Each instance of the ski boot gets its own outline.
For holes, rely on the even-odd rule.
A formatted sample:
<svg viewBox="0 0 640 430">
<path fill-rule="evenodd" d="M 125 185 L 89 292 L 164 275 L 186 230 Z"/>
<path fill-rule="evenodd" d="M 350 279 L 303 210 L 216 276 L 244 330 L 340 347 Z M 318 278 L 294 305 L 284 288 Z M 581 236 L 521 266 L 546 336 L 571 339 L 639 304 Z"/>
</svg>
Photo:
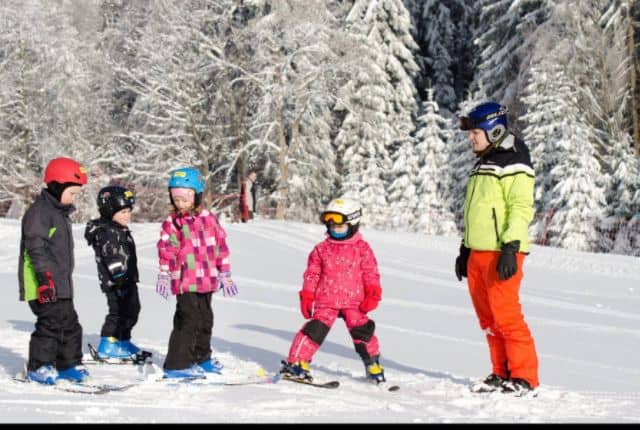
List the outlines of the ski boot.
<svg viewBox="0 0 640 430">
<path fill-rule="evenodd" d="M 58 376 L 55 380 L 68 380 L 74 382 L 82 382 L 89 378 L 89 373 L 85 366 L 80 365 L 76 365 L 67 369 L 58 371 Z"/>
<path fill-rule="evenodd" d="M 139 353 L 141 349 L 131 342 L 130 338 L 129 340 L 123 340 L 119 342 L 122 349 L 128 351 L 131 355 L 135 355 Z"/>
<path fill-rule="evenodd" d="M 376 357 L 374 360 L 369 363 L 365 362 L 366 377 L 377 384 L 386 382 L 384 374 L 384 369 L 379 363 Z"/>
<path fill-rule="evenodd" d="M 498 375 L 493 373 L 492 373 L 485 378 L 485 379 L 474 384 L 471 388 L 471 392 L 478 393 L 487 393 L 497 391 L 503 389 L 503 384 L 509 381 L 505 379 Z"/>
<path fill-rule="evenodd" d="M 49 385 L 54 385 L 59 373 L 53 365 L 44 365 L 35 370 L 28 371 L 26 375 L 27 380 Z"/>
<path fill-rule="evenodd" d="M 102 337 L 99 345 L 97 351 L 98 359 L 106 360 L 109 359 L 129 359 L 132 357 L 132 353 L 126 348 L 121 344 L 123 343 L 119 341 L 114 337 Z"/>
<path fill-rule="evenodd" d="M 536 393 L 534 388 L 526 380 L 519 378 L 511 378 L 513 379 L 503 381 L 501 388 L 503 393 L 513 394 L 518 397 L 525 396 L 529 395 L 531 393 L 535 396 Z"/>
<path fill-rule="evenodd" d="M 310 372 L 310 364 L 303 360 L 293 363 L 282 361 L 282 367 L 279 373 L 285 378 L 290 379 L 294 379 L 311 382 L 314 380 Z"/>
<path fill-rule="evenodd" d="M 130 359 L 136 364 L 142 364 L 150 362 L 150 358 L 152 357 L 152 353 L 141 349 L 129 340 L 123 340 L 119 342 L 120 348 L 129 352 L 130 354 Z"/>
<path fill-rule="evenodd" d="M 163 378 L 168 379 L 170 378 L 175 379 L 199 379 L 206 378 L 205 371 L 198 365 L 192 365 L 191 367 L 183 369 L 164 369 L 164 373 Z"/>
<path fill-rule="evenodd" d="M 211 358 L 211 359 L 198 363 L 198 365 L 204 372 L 208 373 L 212 373 L 221 374 L 222 372 L 223 365 L 216 359 L 215 358 Z"/>
</svg>

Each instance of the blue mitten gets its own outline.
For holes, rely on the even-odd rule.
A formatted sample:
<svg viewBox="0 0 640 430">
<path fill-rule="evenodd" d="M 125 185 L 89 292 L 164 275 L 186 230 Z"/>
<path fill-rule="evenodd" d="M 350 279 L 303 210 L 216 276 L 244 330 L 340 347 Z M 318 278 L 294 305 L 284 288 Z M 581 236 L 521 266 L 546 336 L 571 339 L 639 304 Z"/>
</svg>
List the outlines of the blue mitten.
<svg viewBox="0 0 640 430">
<path fill-rule="evenodd" d="M 220 287 L 222 290 L 225 297 L 230 297 L 234 296 L 238 294 L 238 290 L 236 285 L 231 278 L 231 272 L 228 271 L 224 272 L 220 272 L 219 277 L 220 283 Z"/>
</svg>

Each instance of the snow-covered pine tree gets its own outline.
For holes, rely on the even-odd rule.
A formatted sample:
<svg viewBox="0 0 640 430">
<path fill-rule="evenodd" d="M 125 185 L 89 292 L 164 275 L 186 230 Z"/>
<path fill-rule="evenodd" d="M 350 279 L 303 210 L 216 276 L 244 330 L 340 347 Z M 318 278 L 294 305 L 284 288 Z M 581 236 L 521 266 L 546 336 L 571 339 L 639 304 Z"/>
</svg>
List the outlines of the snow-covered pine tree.
<svg viewBox="0 0 640 430">
<path fill-rule="evenodd" d="M 378 226 L 386 225 L 390 215 L 386 194 L 384 174 L 391 169 L 392 163 L 385 145 L 396 132 L 387 121 L 387 112 L 392 108 L 384 97 L 391 89 L 383 71 L 373 63 L 368 69 L 359 71 L 358 75 L 343 89 L 342 104 L 347 101 L 351 107 L 346 115 L 336 138 L 338 162 L 342 167 L 341 174 L 341 195 L 358 200 L 363 208 L 363 225 Z M 363 58 L 371 53 L 363 47 L 360 52 Z"/>
<path fill-rule="evenodd" d="M 426 91 L 432 90 L 439 105 L 443 107 L 450 112 L 454 111 L 457 104 L 455 89 L 454 64 L 455 41 L 458 36 L 456 32 L 456 26 L 453 20 L 452 14 L 446 2 L 435 0 L 427 0 L 419 4 L 419 17 L 416 23 L 416 41 L 421 48 L 417 56 L 422 70 L 421 77 L 428 82 L 422 84 Z"/>
<path fill-rule="evenodd" d="M 433 87 L 443 115 L 456 111 L 459 101 L 463 99 L 474 77 L 475 66 L 479 58 L 473 45 L 473 34 L 477 25 L 477 19 L 479 12 L 473 3 L 462 0 L 425 1 L 421 0 L 404 0 L 413 20 L 412 33 L 419 49 L 415 54 L 415 59 L 420 67 L 420 72 L 416 78 L 416 85 L 421 100 L 427 100 L 427 88 Z M 454 103 L 445 103 L 443 94 L 453 94 Z"/>
<path fill-rule="evenodd" d="M 489 97 L 508 106 L 514 118 L 519 118 L 521 111 L 518 97 L 526 79 L 523 74 L 528 68 L 529 56 L 532 49 L 531 45 L 536 39 L 528 36 L 547 19 L 551 2 L 547 0 L 481 0 L 478 5 L 481 9 L 476 36 L 476 51 L 481 58 L 478 65 L 478 73 L 475 80 L 477 84 L 482 86 Z"/>
<path fill-rule="evenodd" d="M 571 78 L 571 59 L 575 57 L 573 40 L 565 39 L 559 42 L 548 38 L 549 46 L 553 47 L 540 56 L 539 69 L 533 69 L 529 91 L 530 97 L 526 99 L 531 116 L 526 118 L 531 127 L 526 134 L 533 145 L 534 168 L 551 168 L 543 182 L 545 190 L 536 196 L 542 199 L 544 212 L 552 211 L 552 216 L 546 226 L 546 244 L 570 249 L 588 251 L 594 250 L 600 239 L 598 232 L 599 221 L 604 214 L 606 204 L 604 192 L 603 176 L 594 144 L 597 140 L 597 131 L 585 121 L 582 99 L 576 84 Z M 546 152 L 556 160 L 552 165 L 540 165 L 540 160 L 535 161 L 535 155 L 542 155 L 536 146 L 542 139 L 546 139 Z M 544 87 L 545 100 L 534 93 Z M 537 117 L 532 113 L 537 109 L 544 112 L 546 116 Z M 558 13 L 558 17 L 562 23 L 562 14 Z"/>
<path fill-rule="evenodd" d="M 580 4 L 586 11 L 580 31 L 577 45 L 585 48 L 580 56 L 586 70 L 597 71 L 593 80 L 588 80 L 582 91 L 589 101 L 590 122 L 597 124 L 602 131 L 602 146 L 600 150 L 604 170 L 608 173 L 609 179 L 606 192 L 607 200 L 607 211 L 601 227 L 607 233 L 600 245 L 600 250 L 629 254 L 639 245 L 636 229 L 639 225 L 629 220 L 640 211 L 640 201 L 633 198 L 640 189 L 640 174 L 638 161 L 629 132 L 631 125 L 629 113 L 631 93 L 628 85 L 631 62 L 628 54 L 626 29 L 629 24 L 630 17 L 626 10 L 627 4 L 615 2 L 595 1 Z"/>
<path fill-rule="evenodd" d="M 525 88 L 522 99 L 527 113 L 520 118 L 521 122 L 526 124 L 523 134 L 523 139 L 529 148 L 536 177 L 534 196 L 534 204 L 536 215 L 530 229 L 530 234 L 533 240 L 544 243 L 546 234 L 546 228 L 555 208 L 551 207 L 552 190 L 557 184 L 558 177 L 550 175 L 551 170 L 560 162 L 558 155 L 555 151 L 556 142 L 566 135 L 565 129 L 566 112 L 571 108 L 566 105 L 572 101 L 567 98 L 572 87 L 568 85 L 565 71 L 566 67 L 558 64 L 552 60 L 542 62 L 530 68 L 529 82 Z"/>
<path fill-rule="evenodd" d="M 248 145 L 261 151 L 270 167 L 277 166 L 272 172 L 274 185 L 270 198 L 275 202 L 275 217 L 281 219 L 289 215 L 307 219 L 315 215 L 323 197 L 332 193 L 336 177 L 334 160 L 330 137 L 331 118 L 326 113 L 335 102 L 338 87 L 344 84 L 352 59 L 343 57 L 349 44 L 348 35 L 340 30 L 339 23 L 319 0 L 311 3 L 299 0 L 286 3 L 270 2 L 269 13 L 249 21 L 245 29 L 253 42 L 251 63 L 248 69 L 241 70 L 229 60 L 227 65 L 240 71 L 238 79 L 251 80 L 257 85 L 253 96 L 256 108 L 251 119 L 251 139 Z M 309 15 L 309 7 L 314 8 L 314 13 Z M 294 207 L 294 211 L 289 213 L 289 207 Z"/>
<path fill-rule="evenodd" d="M 365 224 L 382 226 L 394 215 L 388 208 L 386 195 L 393 151 L 409 140 L 414 127 L 413 118 L 417 110 L 416 91 L 413 80 L 418 68 L 413 58 L 413 52 L 417 47 L 410 33 L 411 23 L 409 13 L 401 0 L 356 0 L 346 19 L 347 29 L 360 38 L 363 47 L 357 52 L 361 64 L 351 82 L 343 88 L 340 94 L 341 103 L 337 106 L 337 110 L 347 112 L 336 139 L 340 153 L 344 154 L 341 165 L 344 170 L 342 186 L 342 192 L 360 201 L 367 215 L 363 220 Z M 393 195 L 400 196 L 407 194 L 396 187 Z"/>
<path fill-rule="evenodd" d="M 595 250 L 600 240 L 598 232 L 599 221 L 604 214 L 606 203 L 601 179 L 602 175 L 594 147 L 591 143 L 594 133 L 591 127 L 582 121 L 578 106 L 572 103 L 570 111 L 566 112 L 562 135 L 555 145 L 554 151 L 560 161 L 549 173 L 555 185 L 551 192 L 549 205 L 554 211 L 548 226 L 547 235 L 549 245 L 575 250 L 590 251 Z"/>
<path fill-rule="evenodd" d="M 638 164 L 638 158 L 633 148 L 631 136 L 624 132 L 610 142 L 610 152 L 605 158 L 606 165 L 611 171 L 608 182 L 609 190 L 607 194 L 607 215 L 602 221 L 602 230 L 610 232 L 600 245 L 600 250 L 630 255 L 638 255 L 638 249 L 640 242 L 639 220 L 634 219 L 640 212 L 640 170 Z"/>
<path fill-rule="evenodd" d="M 331 143 L 330 133 L 331 113 L 328 107 L 322 104 L 318 104 L 309 108 L 301 121 L 299 138 L 301 142 L 297 152 L 291 154 L 289 169 L 289 190 L 287 214 L 287 218 L 314 223 L 318 221 L 318 215 L 324 204 L 332 199 L 336 191 L 337 174 L 335 161 L 336 155 Z"/>
<path fill-rule="evenodd" d="M 390 173 L 390 184 L 388 187 L 387 195 L 390 209 L 390 217 L 387 222 L 388 226 L 394 229 L 403 230 L 408 230 L 413 229 L 416 222 L 416 210 L 421 200 L 416 189 L 416 180 L 419 170 L 416 140 L 408 136 L 407 138 L 401 141 L 397 142 L 397 146 L 394 152 L 394 158 Z"/>
<path fill-rule="evenodd" d="M 448 199 L 448 192 L 451 186 L 451 168 L 449 164 L 453 134 L 451 121 L 440 115 L 438 103 L 434 99 L 433 90 L 429 88 L 427 99 L 423 104 L 423 113 L 418 119 L 418 130 L 415 137 L 416 141 L 415 150 L 420 168 L 416 175 L 417 194 L 418 200 L 417 210 L 415 215 L 417 219 L 415 230 L 432 235 L 451 235 L 457 233 L 454 214 L 450 210 L 450 203 Z"/>
</svg>

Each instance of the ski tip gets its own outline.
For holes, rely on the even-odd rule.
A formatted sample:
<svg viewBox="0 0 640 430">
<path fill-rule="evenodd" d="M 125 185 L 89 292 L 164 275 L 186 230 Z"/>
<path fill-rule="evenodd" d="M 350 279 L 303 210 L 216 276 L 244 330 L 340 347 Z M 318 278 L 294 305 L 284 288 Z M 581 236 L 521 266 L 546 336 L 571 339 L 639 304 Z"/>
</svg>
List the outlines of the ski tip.
<svg viewBox="0 0 640 430">
<path fill-rule="evenodd" d="M 267 373 L 265 369 L 261 367 L 259 367 L 256 372 L 256 375 L 260 377 L 266 377 L 267 375 Z"/>
<path fill-rule="evenodd" d="M 397 391 L 401 388 L 397 385 L 395 385 L 388 387 L 387 391 L 393 392 Z"/>
</svg>

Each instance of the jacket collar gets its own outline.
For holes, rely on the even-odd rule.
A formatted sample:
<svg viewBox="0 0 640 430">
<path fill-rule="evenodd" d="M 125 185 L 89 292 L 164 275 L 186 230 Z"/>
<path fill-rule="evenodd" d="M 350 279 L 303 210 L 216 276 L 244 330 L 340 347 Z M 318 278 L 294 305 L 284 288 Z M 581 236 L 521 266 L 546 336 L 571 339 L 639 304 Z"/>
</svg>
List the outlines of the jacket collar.
<svg viewBox="0 0 640 430">
<path fill-rule="evenodd" d="M 358 231 L 351 237 L 347 239 L 343 240 L 336 240 L 332 238 L 329 234 L 325 232 L 325 236 L 326 238 L 325 240 L 331 243 L 342 244 L 351 244 L 358 241 L 362 239 L 361 233 Z"/>
<path fill-rule="evenodd" d="M 62 212 L 66 215 L 70 215 L 72 213 L 76 210 L 74 204 L 64 205 L 50 193 L 44 188 L 41 192 L 40 196 L 43 200 L 47 201 L 51 204 L 57 209 Z"/>
</svg>

